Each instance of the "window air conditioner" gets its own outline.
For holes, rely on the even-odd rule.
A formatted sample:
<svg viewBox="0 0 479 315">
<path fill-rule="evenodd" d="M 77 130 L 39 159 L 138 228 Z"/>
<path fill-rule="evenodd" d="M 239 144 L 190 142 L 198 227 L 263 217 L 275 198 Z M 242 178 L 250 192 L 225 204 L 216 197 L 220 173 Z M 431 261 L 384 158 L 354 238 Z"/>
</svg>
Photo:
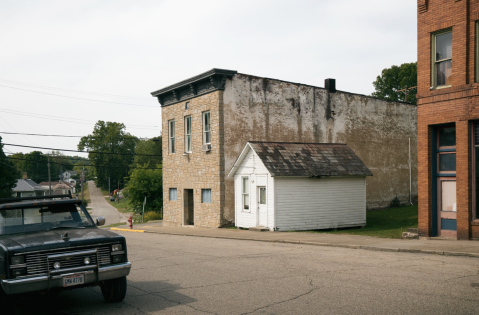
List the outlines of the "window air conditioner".
<svg viewBox="0 0 479 315">
<path fill-rule="evenodd" d="M 203 146 L 202 144 L 202 149 L 204 152 L 208 152 L 211 151 L 211 144 L 204 144 Z"/>
</svg>

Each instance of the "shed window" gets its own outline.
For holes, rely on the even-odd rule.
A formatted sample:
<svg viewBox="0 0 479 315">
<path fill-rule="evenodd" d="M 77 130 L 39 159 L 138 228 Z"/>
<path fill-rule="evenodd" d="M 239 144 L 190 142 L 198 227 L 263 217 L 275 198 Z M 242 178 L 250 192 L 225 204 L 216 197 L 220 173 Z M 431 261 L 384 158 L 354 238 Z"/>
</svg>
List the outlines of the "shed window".
<svg viewBox="0 0 479 315">
<path fill-rule="evenodd" d="M 202 189 L 202 203 L 211 203 L 211 189 Z"/>
<path fill-rule="evenodd" d="M 169 153 L 171 154 L 175 153 L 175 122 L 174 120 L 170 120 L 168 126 L 169 124 Z"/>
<path fill-rule="evenodd" d="M 177 188 L 170 188 L 169 191 L 169 200 L 172 201 L 177 201 Z"/>
<path fill-rule="evenodd" d="M 451 85 L 450 79 L 452 74 L 452 30 L 447 30 L 433 35 L 432 43 L 432 47 L 433 87 L 445 87 Z"/>
<path fill-rule="evenodd" d="M 249 178 L 247 177 L 242 177 L 242 199 L 243 209 L 244 211 L 248 211 L 250 210 L 249 193 Z"/>
<path fill-rule="evenodd" d="M 210 113 L 209 111 L 203 113 L 203 144 L 207 144 L 211 143 L 211 126 Z"/>
<path fill-rule="evenodd" d="M 192 141 L 191 136 L 192 132 L 191 123 L 191 116 L 186 116 L 185 119 L 185 152 L 189 153 L 192 152 Z"/>
</svg>

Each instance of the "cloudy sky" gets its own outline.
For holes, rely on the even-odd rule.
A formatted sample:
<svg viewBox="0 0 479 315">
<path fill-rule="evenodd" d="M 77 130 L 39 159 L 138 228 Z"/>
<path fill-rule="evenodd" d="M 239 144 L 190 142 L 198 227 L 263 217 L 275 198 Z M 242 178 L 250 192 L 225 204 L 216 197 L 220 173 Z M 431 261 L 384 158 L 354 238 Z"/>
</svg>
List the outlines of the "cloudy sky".
<svg viewBox="0 0 479 315">
<path fill-rule="evenodd" d="M 158 102 L 150 96 L 150 92 L 214 68 L 222 68 L 250 74 L 323 87 L 325 78 L 336 78 L 337 89 L 362 94 L 373 93 L 372 83 L 383 68 L 417 60 L 416 43 L 416 0 L 244 0 L 238 1 L 220 0 L 173 0 L 67 0 L 55 1 L 41 0 L 0 0 L 0 132 L 11 132 L 81 136 L 89 134 L 97 120 L 123 122 L 131 134 L 142 137 L 159 136 L 161 129 L 161 109 Z M 40 137 L 2 134 L 4 143 L 75 150 L 79 138 Z M 5 152 L 29 152 L 34 149 L 7 146 Z"/>
</svg>

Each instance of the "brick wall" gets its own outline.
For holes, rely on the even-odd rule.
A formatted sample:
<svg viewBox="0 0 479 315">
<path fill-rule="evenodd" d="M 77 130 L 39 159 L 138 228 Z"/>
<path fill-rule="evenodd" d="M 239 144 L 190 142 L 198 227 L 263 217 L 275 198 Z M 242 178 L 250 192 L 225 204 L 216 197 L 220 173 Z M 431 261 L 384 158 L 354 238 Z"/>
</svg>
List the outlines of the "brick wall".
<svg viewBox="0 0 479 315">
<path fill-rule="evenodd" d="M 223 142 L 223 91 L 216 91 L 211 93 L 189 100 L 189 109 L 185 110 L 185 101 L 162 108 L 162 132 L 164 136 L 163 147 L 163 176 L 164 198 L 163 206 L 165 226 L 184 226 L 184 189 L 194 189 L 194 222 L 196 226 L 218 227 L 224 224 L 221 220 L 224 206 L 224 154 L 221 149 Z M 211 142 L 212 148 L 211 152 L 202 152 L 203 136 L 203 127 L 202 114 L 205 110 L 211 112 Z M 184 116 L 192 116 L 192 154 L 182 155 L 185 150 Z M 168 144 L 168 121 L 175 119 L 176 154 L 170 154 Z M 201 189 L 211 189 L 212 193 L 211 203 L 201 203 Z M 169 188 L 177 188 L 177 201 L 169 201 Z"/>
<path fill-rule="evenodd" d="M 448 123 L 454 123 L 456 127 L 456 161 L 457 239 L 479 238 L 479 222 L 471 222 L 471 121 L 479 120 L 479 84 L 475 83 L 475 75 L 476 37 L 475 24 L 479 17 L 479 0 L 418 0 L 418 160 L 419 233 L 424 236 L 431 236 L 432 211 L 438 211 L 432 208 L 432 186 L 438 184 L 432 181 L 431 159 L 436 156 L 431 151 L 431 130 L 436 125 Z M 453 44 L 453 54 L 451 87 L 442 89 L 430 90 L 432 83 L 431 75 L 432 71 L 431 61 L 432 33 L 449 28 L 452 28 Z"/>
</svg>

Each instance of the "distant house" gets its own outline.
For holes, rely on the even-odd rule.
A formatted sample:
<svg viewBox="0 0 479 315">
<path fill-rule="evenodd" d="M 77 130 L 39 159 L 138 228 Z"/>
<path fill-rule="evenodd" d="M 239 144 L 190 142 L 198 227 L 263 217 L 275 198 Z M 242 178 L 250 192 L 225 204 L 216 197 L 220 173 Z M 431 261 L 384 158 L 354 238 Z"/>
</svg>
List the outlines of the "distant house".
<svg viewBox="0 0 479 315">
<path fill-rule="evenodd" d="M 64 194 L 62 191 L 66 189 L 71 191 L 72 193 L 76 193 L 75 188 L 75 184 L 70 183 L 63 181 L 57 181 L 55 182 L 51 182 L 52 194 Z M 48 182 L 42 182 L 38 184 L 48 191 L 50 188 L 50 183 Z M 70 188 L 59 188 L 64 186 L 61 185 L 66 185 Z M 55 187 L 60 187 L 57 189 L 53 188 Z M 54 191 L 58 190 L 57 191 L 57 192 Z"/>
<path fill-rule="evenodd" d="M 355 153 L 345 144 L 300 143 L 276 142 L 248 142 L 236 161 L 227 177 L 234 178 L 235 195 L 235 225 L 242 228 L 263 227 L 273 231 L 309 230 L 361 226 L 366 225 L 366 177 L 373 174 Z"/>
<path fill-rule="evenodd" d="M 68 170 L 70 171 L 64 171 L 66 172 L 62 173 L 62 177 L 63 181 L 64 181 L 71 182 L 69 181 L 71 177 L 77 175 L 77 172 L 75 171 Z"/>
<path fill-rule="evenodd" d="M 12 196 L 15 197 L 24 197 L 43 196 L 47 194 L 47 190 L 43 187 L 36 183 L 30 179 L 18 179 L 16 185 L 13 189 L 12 192 Z"/>
<path fill-rule="evenodd" d="M 73 189 L 68 183 L 61 181 L 59 183 L 52 187 L 53 193 L 54 194 L 69 194 L 73 193 Z"/>
</svg>

